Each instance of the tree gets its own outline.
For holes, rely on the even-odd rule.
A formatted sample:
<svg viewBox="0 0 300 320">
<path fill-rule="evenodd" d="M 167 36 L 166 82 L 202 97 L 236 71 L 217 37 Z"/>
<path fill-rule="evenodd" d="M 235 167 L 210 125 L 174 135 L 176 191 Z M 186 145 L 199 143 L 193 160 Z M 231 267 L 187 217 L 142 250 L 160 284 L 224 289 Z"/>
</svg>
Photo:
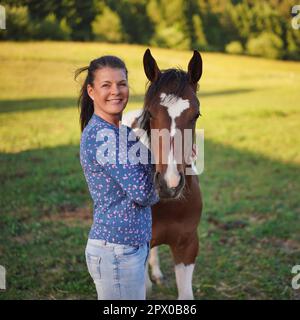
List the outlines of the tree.
<svg viewBox="0 0 300 320">
<path fill-rule="evenodd" d="M 100 14 L 96 16 L 95 20 L 92 23 L 92 28 L 95 39 L 100 41 L 115 42 L 121 42 L 124 38 L 122 32 L 121 22 L 119 16 L 108 7 L 104 5 L 103 6 Z"/>
<path fill-rule="evenodd" d="M 149 41 L 154 31 L 152 22 L 147 14 L 146 6 L 147 2 L 146 0 L 122 0 L 118 1 L 110 0 L 104 0 L 105 4 L 114 12 L 119 16 L 121 22 L 123 34 L 125 39 L 130 43 L 138 43 L 145 44 L 149 43 Z"/>
<path fill-rule="evenodd" d="M 37 23 L 44 20 L 48 15 L 54 13 L 57 20 L 60 22 L 64 19 L 71 30 L 71 38 L 74 40 L 92 40 L 93 37 L 91 24 L 95 17 L 97 13 L 97 3 L 100 1 L 92 0 L 87 0 L 83 1 L 79 0 L 64 0 L 60 1 L 52 0 L 43 1 L 37 0 L 26 0 L 22 1 L 17 1 L 27 5 L 29 11 L 30 17 L 32 21 Z"/>
</svg>

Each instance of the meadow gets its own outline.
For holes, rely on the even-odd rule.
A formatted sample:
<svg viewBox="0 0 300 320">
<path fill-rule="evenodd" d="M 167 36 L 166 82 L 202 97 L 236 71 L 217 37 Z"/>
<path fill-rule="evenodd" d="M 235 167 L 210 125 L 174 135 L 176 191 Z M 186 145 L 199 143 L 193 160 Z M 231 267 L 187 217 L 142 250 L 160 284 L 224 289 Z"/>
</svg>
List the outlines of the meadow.
<svg viewBox="0 0 300 320">
<path fill-rule="evenodd" d="M 204 202 L 203 216 L 198 230 L 200 245 L 193 281 L 195 299 L 300 299 L 300 291 L 292 288 L 292 267 L 300 263 L 300 134 L 300 63 L 279 61 L 214 53 L 203 53 L 204 70 L 200 85 L 201 115 L 196 125 L 205 132 L 205 171 L 199 176 Z M 128 66 L 131 97 L 127 109 L 142 108 L 146 82 L 142 66 L 143 46 L 115 45 L 100 43 L 60 42 L 0 42 L 0 189 L 0 265 L 5 266 L 7 273 L 7 289 L 0 292 L 0 299 L 96 299 L 96 293 L 85 264 L 84 250 L 92 217 L 92 205 L 79 161 L 79 146 L 80 132 L 76 102 L 82 79 L 74 81 L 74 69 L 88 64 L 90 60 L 104 54 L 115 54 L 124 59 Z M 175 299 L 177 295 L 171 255 L 167 246 L 162 246 L 160 251 L 162 270 L 166 277 L 164 286 L 155 286 L 149 299 Z M 152 52 L 161 68 L 179 67 L 186 68 L 192 52 L 152 48 Z"/>
</svg>

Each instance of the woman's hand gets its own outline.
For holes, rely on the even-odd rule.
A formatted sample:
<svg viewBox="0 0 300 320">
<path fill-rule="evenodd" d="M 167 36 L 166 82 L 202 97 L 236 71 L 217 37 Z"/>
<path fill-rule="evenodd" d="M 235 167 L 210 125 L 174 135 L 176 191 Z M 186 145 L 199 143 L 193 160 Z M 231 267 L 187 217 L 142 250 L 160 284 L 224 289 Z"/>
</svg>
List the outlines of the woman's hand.
<svg viewBox="0 0 300 320">
<path fill-rule="evenodd" d="M 197 145 L 195 144 L 193 144 L 192 149 L 191 156 L 190 154 L 189 160 L 187 164 L 190 165 L 196 161 L 197 159 L 197 152 L 198 154 Z"/>
</svg>

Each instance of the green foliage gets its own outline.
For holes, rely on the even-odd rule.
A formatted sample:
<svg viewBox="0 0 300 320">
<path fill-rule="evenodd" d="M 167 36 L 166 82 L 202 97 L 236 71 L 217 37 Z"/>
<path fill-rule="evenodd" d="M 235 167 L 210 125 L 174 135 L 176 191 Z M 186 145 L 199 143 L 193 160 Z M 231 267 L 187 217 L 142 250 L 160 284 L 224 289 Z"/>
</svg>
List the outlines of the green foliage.
<svg viewBox="0 0 300 320">
<path fill-rule="evenodd" d="M 155 31 L 149 43 L 156 46 L 171 48 L 183 49 L 187 49 L 191 48 L 192 43 L 192 39 L 190 27 L 188 22 L 189 20 L 186 14 L 187 12 L 187 2 L 182 0 L 177 0 L 172 2 L 165 0 L 157 1 L 159 0 L 153 0 L 149 2 L 148 13 L 152 20 L 155 25 Z"/>
<path fill-rule="evenodd" d="M 174 24 L 173 26 L 165 27 L 164 24 L 158 26 L 154 36 L 151 41 L 152 45 L 161 47 L 170 48 L 185 49 L 189 49 L 190 47 L 190 39 L 186 37 L 186 36 L 183 32 L 181 26 L 178 24 Z"/>
<path fill-rule="evenodd" d="M 242 54 L 244 52 L 242 44 L 238 41 L 234 41 L 230 42 L 230 43 L 226 45 L 225 51 L 228 53 L 233 54 Z"/>
<path fill-rule="evenodd" d="M 212 2 L 208 1 L 206 4 L 205 1 L 199 6 L 201 7 L 201 11 L 200 11 L 205 35 L 208 42 L 208 47 L 213 50 L 223 51 L 226 42 L 227 37 L 226 32 L 223 28 L 220 18 L 221 14 L 218 9 L 218 6 L 214 7 Z M 201 2 L 203 1 L 198 1 Z"/>
<path fill-rule="evenodd" d="M 247 44 L 247 52 L 251 55 L 265 57 L 275 59 L 279 59 L 283 57 L 283 42 L 280 37 L 274 34 L 268 32 L 264 32 L 261 34 L 256 38 L 249 39 L 248 43 Z"/>
<path fill-rule="evenodd" d="M 110 9 L 118 15 L 120 19 L 122 28 L 123 38 L 126 42 L 133 43 L 147 44 L 153 33 L 154 28 L 150 19 L 147 13 L 147 0 L 124 0 L 120 1 L 110 0 L 104 0 L 105 4 L 110 7 Z"/>
<path fill-rule="evenodd" d="M 24 40 L 30 38 L 32 34 L 30 33 L 32 32 L 29 18 L 28 9 L 26 6 L 18 6 L 20 7 L 12 6 L 5 6 L 6 16 L 6 30 L 0 30 L 0 39 Z"/>
<path fill-rule="evenodd" d="M 72 6 L 66 17 L 68 23 L 72 31 L 71 35 L 73 40 L 86 41 L 93 39 L 92 29 L 91 25 L 95 18 L 97 13 L 97 8 L 94 0 L 87 0 L 83 1 L 79 0 L 73 0 Z"/>
<path fill-rule="evenodd" d="M 204 32 L 203 27 L 202 21 L 200 15 L 193 15 L 192 18 L 194 33 L 194 39 L 193 48 L 196 48 L 200 50 L 202 49 L 203 50 L 206 48 L 208 43 Z"/>
<path fill-rule="evenodd" d="M 287 32 L 287 48 L 286 57 L 287 59 L 300 60 L 300 31 L 299 33 L 300 30 L 296 30 L 290 29 Z"/>
<path fill-rule="evenodd" d="M 59 40 L 68 40 L 70 39 L 71 31 L 70 27 L 67 24 L 65 19 L 58 21 L 54 13 L 47 15 L 44 20 L 39 22 L 39 20 L 34 26 L 33 31 L 33 35 L 34 39 Z"/>
<path fill-rule="evenodd" d="M 228 52 L 228 48 L 232 48 L 231 43 L 237 41 L 245 48 L 250 46 L 251 54 L 279 59 L 289 59 L 300 60 L 300 31 L 291 29 L 291 9 L 294 4 L 294 0 L 274 0 L 270 1 L 248 0 L 121 0 L 66 0 L 62 1 L 50 0 L 46 1 L 34 0 L 7 0 L 8 30 L 0 30 L 0 39 L 48 39 L 89 41 L 93 40 L 109 42 L 119 42 L 143 44 L 150 44 L 162 47 L 184 49 L 197 49 L 203 51 L 222 51 Z M 254 41 L 264 33 L 275 35 L 266 37 L 268 43 L 264 46 L 259 40 Z M 240 51 L 236 46 L 232 50 Z M 247 50 L 243 53 L 248 54 Z"/>
<path fill-rule="evenodd" d="M 114 43 L 115 42 L 120 42 L 124 39 L 123 38 L 121 23 L 119 16 L 109 8 L 110 7 L 105 6 L 101 14 L 97 15 L 95 19 L 92 24 L 92 28 L 95 40 L 110 42 Z"/>
</svg>

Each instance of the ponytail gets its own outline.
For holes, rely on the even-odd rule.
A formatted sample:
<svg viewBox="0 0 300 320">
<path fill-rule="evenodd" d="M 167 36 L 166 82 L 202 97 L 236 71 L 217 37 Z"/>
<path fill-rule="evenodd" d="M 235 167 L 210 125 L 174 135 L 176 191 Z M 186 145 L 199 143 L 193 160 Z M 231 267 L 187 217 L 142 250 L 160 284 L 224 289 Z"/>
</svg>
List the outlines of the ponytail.
<svg viewBox="0 0 300 320">
<path fill-rule="evenodd" d="M 92 116 L 94 112 L 94 107 L 93 102 L 89 95 L 88 96 L 87 87 L 89 83 L 90 85 L 90 77 L 89 71 L 88 74 L 81 88 L 80 93 L 77 104 L 78 104 L 78 108 L 80 109 L 80 124 L 81 132 L 82 132 L 88 123 Z M 89 69 L 89 67 L 82 67 L 84 68 L 80 68 L 75 71 L 75 81 L 79 75 L 83 72 Z"/>
</svg>

